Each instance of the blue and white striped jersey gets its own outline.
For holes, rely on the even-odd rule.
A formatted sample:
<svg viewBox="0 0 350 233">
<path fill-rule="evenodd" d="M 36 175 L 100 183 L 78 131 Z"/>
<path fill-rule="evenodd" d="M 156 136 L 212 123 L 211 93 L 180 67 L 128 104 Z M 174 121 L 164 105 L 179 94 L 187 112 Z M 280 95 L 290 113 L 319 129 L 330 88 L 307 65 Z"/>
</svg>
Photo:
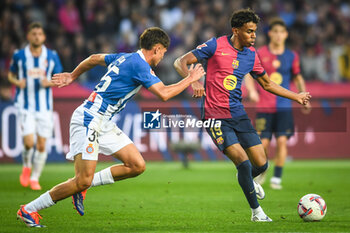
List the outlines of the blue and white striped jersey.
<svg viewBox="0 0 350 233">
<path fill-rule="evenodd" d="M 143 54 L 140 50 L 135 53 L 128 53 L 110 54 L 105 56 L 105 62 L 108 67 L 108 70 L 98 83 L 88 99 L 84 103 L 84 126 L 98 130 L 117 113 L 124 109 L 126 104 L 140 89 L 143 85 L 147 89 L 154 84 L 160 82 L 160 80 L 155 74 L 148 63 L 147 63 Z"/>
<path fill-rule="evenodd" d="M 31 112 L 39 112 L 52 111 L 53 108 L 52 91 L 50 87 L 45 88 L 41 86 L 41 81 L 44 77 L 50 80 L 53 74 L 62 72 L 62 66 L 56 52 L 47 48 L 43 44 L 41 55 L 38 57 L 34 57 L 30 51 L 29 44 L 24 49 L 18 50 L 14 53 L 9 70 L 17 75 L 19 80 L 26 79 L 26 87 L 22 89 L 17 87 L 16 90 L 15 103 L 18 108 L 27 110 Z"/>
</svg>

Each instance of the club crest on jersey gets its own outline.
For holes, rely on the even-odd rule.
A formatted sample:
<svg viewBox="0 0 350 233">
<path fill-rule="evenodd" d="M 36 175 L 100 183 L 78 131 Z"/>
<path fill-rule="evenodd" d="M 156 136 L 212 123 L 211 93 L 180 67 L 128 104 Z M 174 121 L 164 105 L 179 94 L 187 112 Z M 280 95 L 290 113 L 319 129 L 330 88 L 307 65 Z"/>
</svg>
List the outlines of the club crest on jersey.
<svg viewBox="0 0 350 233">
<path fill-rule="evenodd" d="M 272 64 L 275 69 L 278 69 L 281 65 L 281 63 L 278 59 L 274 59 L 276 60 L 273 60 Z"/>
<path fill-rule="evenodd" d="M 233 75 L 230 75 L 226 77 L 225 78 L 223 82 L 224 87 L 228 90 L 230 91 L 235 89 L 235 88 L 237 84 L 237 77 Z"/>
<path fill-rule="evenodd" d="M 87 146 L 86 151 L 86 152 L 90 154 L 94 152 L 93 144 L 91 143 Z"/>
<path fill-rule="evenodd" d="M 219 137 L 215 140 L 218 142 L 216 143 L 220 145 L 224 143 L 224 139 L 221 137 Z"/>
<path fill-rule="evenodd" d="M 233 68 L 236 69 L 239 67 L 239 60 L 234 59 L 232 63 Z"/>
<path fill-rule="evenodd" d="M 203 43 L 203 44 L 197 46 L 196 49 L 200 49 L 204 47 L 207 47 L 207 44 Z"/>
</svg>

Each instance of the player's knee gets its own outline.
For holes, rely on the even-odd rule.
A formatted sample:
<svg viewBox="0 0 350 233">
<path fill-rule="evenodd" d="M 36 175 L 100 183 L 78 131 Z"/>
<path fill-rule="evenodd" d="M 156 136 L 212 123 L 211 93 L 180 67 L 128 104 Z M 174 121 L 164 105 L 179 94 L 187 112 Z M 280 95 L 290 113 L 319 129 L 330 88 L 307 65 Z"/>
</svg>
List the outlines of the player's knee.
<svg viewBox="0 0 350 233">
<path fill-rule="evenodd" d="M 280 147 L 285 147 L 287 144 L 288 138 L 285 136 L 281 136 L 277 138 L 277 146 Z"/>
<path fill-rule="evenodd" d="M 263 166 L 257 167 L 258 170 L 260 174 L 266 171 L 268 167 L 268 162 L 266 162 Z"/>
<path fill-rule="evenodd" d="M 138 161 L 133 163 L 131 167 L 129 168 L 131 168 L 131 172 L 133 176 L 137 176 L 141 174 L 145 171 L 146 167 L 145 161 L 144 160 L 140 160 Z"/>
<path fill-rule="evenodd" d="M 92 182 L 93 176 L 92 177 L 88 176 L 81 176 L 76 179 L 76 183 L 78 190 L 79 191 L 83 191 L 90 187 Z"/>
<path fill-rule="evenodd" d="M 44 152 L 45 150 L 45 144 L 42 144 L 38 143 L 36 147 L 39 152 Z"/>
<path fill-rule="evenodd" d="M 26 140 L 25 142 L 24 140 L 24 146 L 26 150 L 28 150 L 34 147 L 34 141 L 30 140 Z"/>
</svg>

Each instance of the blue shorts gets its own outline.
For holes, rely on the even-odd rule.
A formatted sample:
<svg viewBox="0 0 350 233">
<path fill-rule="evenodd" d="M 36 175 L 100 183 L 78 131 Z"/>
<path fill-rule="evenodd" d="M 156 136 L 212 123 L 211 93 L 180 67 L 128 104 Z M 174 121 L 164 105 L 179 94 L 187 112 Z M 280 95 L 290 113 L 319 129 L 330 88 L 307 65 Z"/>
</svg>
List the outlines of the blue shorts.
<svg viewBox="0 0 350 233">
<path fill-rule="evenodd" d="M 260 139 L 256 131 L 252 125 L 250 120 L 246 114 L 245 115 L 237 117 L 233 119 L 215 119 L 221 121 L 221 127 L 206 128 L 206 129 L 213 141 L 215 143 L 219 150 L 223 151 L 226 148 L 231 145 L 238 143 L 245 149 L 249 148 L 256 145 L 261 144 Z"/>
<path fill-rule="evenodd" d="M 281 111 L 283 112 L 269 113 L 257 113 L 256 119 L 255 122 L 256 129 L 261 138 L 266 138 L 271 140 L 272 136 L 273 133 L 277 139 L 279 137 L 282 136 L 287 136 L 287 138 L 289 138 L 294 135 L 294 123 L 292 111 Z"/>
</svg>

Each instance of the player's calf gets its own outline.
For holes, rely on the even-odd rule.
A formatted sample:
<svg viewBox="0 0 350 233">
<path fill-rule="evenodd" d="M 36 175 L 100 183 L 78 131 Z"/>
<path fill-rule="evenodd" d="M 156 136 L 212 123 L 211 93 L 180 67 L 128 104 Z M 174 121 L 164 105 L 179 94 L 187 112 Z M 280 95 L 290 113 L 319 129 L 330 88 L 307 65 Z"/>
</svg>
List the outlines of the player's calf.
<svg viewBox="0 0 350 233">
<path fill-rule="evenodd" d="M 252 174 L 253 178 L 257 177 L 258 176 L 266 171 L 268 167 L 268 162 L 266 162 L 263 166 L 257 167 L 259 166 L 252 166 Z"/>
</svg>

